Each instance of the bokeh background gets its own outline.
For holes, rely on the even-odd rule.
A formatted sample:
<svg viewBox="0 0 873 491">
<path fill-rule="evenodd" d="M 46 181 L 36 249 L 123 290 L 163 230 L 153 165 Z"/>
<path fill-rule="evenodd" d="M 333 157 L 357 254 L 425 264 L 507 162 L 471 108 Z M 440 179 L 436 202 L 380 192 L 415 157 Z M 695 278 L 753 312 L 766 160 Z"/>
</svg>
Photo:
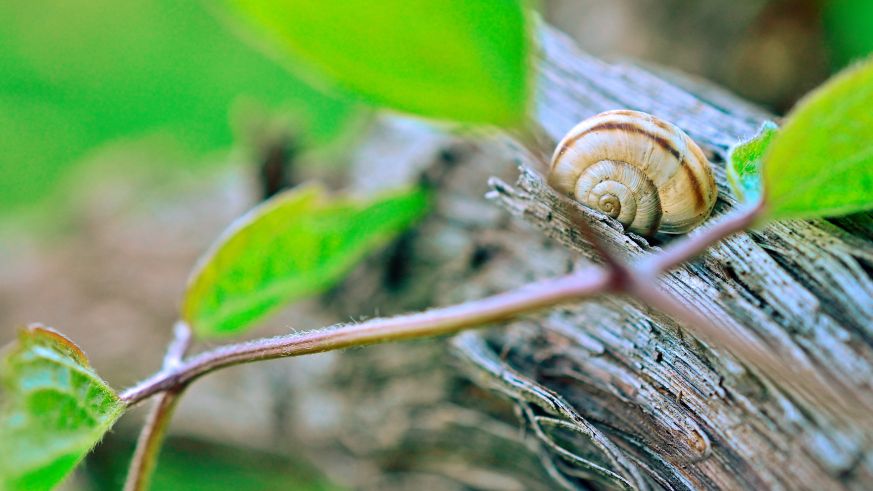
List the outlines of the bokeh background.
<svg viewBox="0 0 873 491">
<path fill-rule="evenodd" d="M 348 182 L 346 161 L 367 132 L 375 111 L 311 83 L 306 74 L 275 61 L 238 36 L 204 2 L 79 0 L 7 1 L 0 3 L 0 212 L 0 343 L 11 341 L 18 326 L 35 320 L 58 327 L 83 347 L 98 371 L 115 387 L 124 387 L 156 369 L 167 341 L 185 279 L 194 260 L 232 219 L 279 187 L 316 177 L 340 188 Z M 631 60 L 655 69 L 677 70 L 712 81 L 777 114 L 785 113 L 803 94 L 852 61 L 873 51 L 873 2 L 866 0 L 545 0 L 539 3 L 542 15 L 593 54 L 609 60 Z M 232 384 L 245 379 L 246 367 L 205 382 L 187 395 L 161 461 L 154 489 L 279 489 L 294 481 L 294 489 L 342 489 L 307 452 L 298 452 L 268 434 L 246 434 L 256 421 L 289 409 L 266 403 L 263 391 L 284 391 L 284 380 L 325 369 L 335 355 L 321 355 L 312 361 L 288 360 L 264 376 L 271 379 L 255 392 L 239 392 Z M 65 487 L 71 490 L 117 489 L 129 458 L 141 414 L 126 417 Z M 257 334 L 284 332 L 287 319 L 305 319 L 309 328 L 338 320 L 321 302 L 296 305 L 294 313 L 269 322 Z"/>
</svg>

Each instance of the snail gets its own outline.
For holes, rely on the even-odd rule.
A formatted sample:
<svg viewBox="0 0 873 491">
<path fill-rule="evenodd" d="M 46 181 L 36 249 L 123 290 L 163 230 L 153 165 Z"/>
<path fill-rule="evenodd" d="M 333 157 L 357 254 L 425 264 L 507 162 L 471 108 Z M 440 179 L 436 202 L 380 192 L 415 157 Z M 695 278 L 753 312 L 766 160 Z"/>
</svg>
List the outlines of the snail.
<svg viewBox="0 0 873 491">
<path fill-rule="evenodd" d="M 699 146 L 684 132 L 672 124 L 645 113 L 627 110 L 612 110 L 585 119 L 571 130 L 558 145 L 550 163 L 549 184 L 560 192 L 619 221 L 627 230 L 650 236 L 656 231 L 671 234 L 685 233 L 707 218 L 715 204 L 717 192 L 710 165 Z"/>
</svg>

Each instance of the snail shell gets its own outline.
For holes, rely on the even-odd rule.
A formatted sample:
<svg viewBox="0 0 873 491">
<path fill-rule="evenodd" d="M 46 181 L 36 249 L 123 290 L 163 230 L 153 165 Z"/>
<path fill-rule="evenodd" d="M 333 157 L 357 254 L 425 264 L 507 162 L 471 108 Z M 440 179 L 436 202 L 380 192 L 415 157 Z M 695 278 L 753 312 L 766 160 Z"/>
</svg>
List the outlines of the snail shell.
<svg viewBox="0 0 873 491">
<path fill-rule="evenodd" d="M 602 113 L 582 121 L 568 133 L 558 145 L 550 164 L 549 184 L 559 191 L 618 220 L 628 230 L 650 236 L 656 231 L 674 234 L 687 232 L 707 218 L 715 204 L 717 192 L 710 165 L 699 146 L 678 127 L 645 113 L 627 110 L 616 110 Z"/>
</svg>

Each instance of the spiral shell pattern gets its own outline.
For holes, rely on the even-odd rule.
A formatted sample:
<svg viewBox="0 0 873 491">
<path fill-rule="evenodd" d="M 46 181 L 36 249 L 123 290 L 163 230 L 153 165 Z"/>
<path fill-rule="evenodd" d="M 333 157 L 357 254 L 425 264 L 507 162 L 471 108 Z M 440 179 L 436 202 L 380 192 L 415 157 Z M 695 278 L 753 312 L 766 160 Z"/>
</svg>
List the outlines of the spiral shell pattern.
<svg viewBox="0 0 873 491">
<path fill-rule="evenodd" d="M 570 131 L 558 145 L 550 165 L 549 183 L 559 191 L 618 220 L 630 231 L 650 235 L 657 231 L 668 233 L 684 233 L 700 223 L 709 215 L 715 203 L 717 191 L 709 163 L 700 148 L 678 127 L 647 114 L 628 110 L 607 111 L 583 121 Z"/>
</svg>

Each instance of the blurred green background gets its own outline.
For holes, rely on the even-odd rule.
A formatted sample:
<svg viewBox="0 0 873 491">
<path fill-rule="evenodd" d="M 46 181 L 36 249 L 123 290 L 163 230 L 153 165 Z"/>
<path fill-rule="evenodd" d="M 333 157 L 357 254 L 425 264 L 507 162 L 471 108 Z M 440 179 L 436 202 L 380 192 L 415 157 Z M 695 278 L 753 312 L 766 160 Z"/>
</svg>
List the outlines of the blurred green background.
<svg viewBox="0 0 873 491">
<path fill-rule="evenodd" d="M 264 170 L 277 149 L 296 152 L 297 174 L 330 177 L 341 170 L 344 150 L 364 126 L 370 110 L 309 83 L 306 74 L 272 60 L 217 19 L 208 2 L 75 0 L 0 1 L 0 192 L 0 344 L 10 340 L 16 326 L 36 319 L 59 326 L 87 348 L 96 367 L 118 388 L 153 370 L 175 315 L 176 301 L 193 260 L 228 222 L 261 198 Z M 873 2 L 866 0 L 664 0 L 542 0 L 540 13 L 594 54 L 608 59 L 630 58 L 677 69 L 710 79 L 779 114 L 787 111 L 796 100 L 840 68 L 873 51 Z M 220 432 L 211 440 L 174 437 L 162 457 L 154 489 L 276 489 L 291 481 L 296 489 L 336 489 L 295 449 L 263 450 L 273 444 L 261 441 L 255 450 L 224 443 L 229 438 Z M 67 485 L 67 489 L 117 489 L 132 448 L 135 425 L 120 425 Z M 204 408 L 205 390 L 190 394 L 192 411 Z M 234 414 L 258 418 L 257 409 L 239 407 Z"/>
<path fill-rule="evenodd" d="M 205 156 L 246 139 L 249 128 L 283 118 L 305 136 L 307 145 L 322 145 L 336 137 L 353 112 L 352 104 L 306 85 L 288 71 L 230 33 L 207 8 L 205 3 L 162 0 L 135 2 L 45 0 L 38 2 L 14 0 L 0 3 L 0 74 L 0 208 L 6 212 L 19 210 L 21 205 L 32 205 L 53 194 L 72 163 L 83 161 L 105 144 L 150 137 L 177 155 L 184 155 L 180 162 L 197 166 Z"/>
</svg>

